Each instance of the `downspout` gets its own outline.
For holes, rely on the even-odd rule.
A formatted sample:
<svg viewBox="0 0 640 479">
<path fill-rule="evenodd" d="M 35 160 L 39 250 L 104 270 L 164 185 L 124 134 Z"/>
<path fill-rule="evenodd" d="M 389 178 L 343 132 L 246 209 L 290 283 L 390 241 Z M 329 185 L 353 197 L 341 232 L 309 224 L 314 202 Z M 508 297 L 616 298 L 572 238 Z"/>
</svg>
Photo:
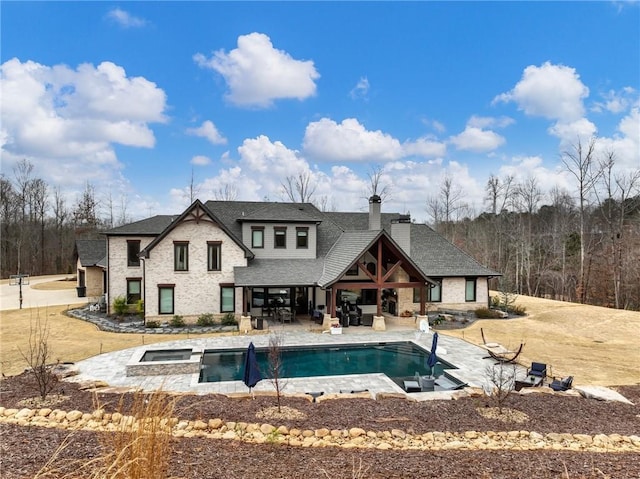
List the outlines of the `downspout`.
<svg viewBox="0 0 640 479">
<path fill-rule="evenodd" d="M 142 264 L 142 303 L 143 325 L 147 326 L 146 325 L 146 263 L 144 257 L 140 257 Z"/>
</svg>

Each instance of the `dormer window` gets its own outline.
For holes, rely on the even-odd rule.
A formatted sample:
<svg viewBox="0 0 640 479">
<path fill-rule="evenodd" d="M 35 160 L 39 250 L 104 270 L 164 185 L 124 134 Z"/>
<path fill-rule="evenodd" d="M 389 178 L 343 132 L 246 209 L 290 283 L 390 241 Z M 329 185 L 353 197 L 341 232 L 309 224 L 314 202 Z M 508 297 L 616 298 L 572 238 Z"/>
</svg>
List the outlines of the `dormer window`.
<svg viewBox="0 0 640 479">
<path fill-rule="evenodd" d="M 264 248 L 264 227 L 252 227 L 251 232 L 251 248 Z"/>
<path fill-rule="evenodd" d="M 296 227 L 296 248 L 304 249 L 308 248 L 309 243 L 308 239 L 309 227 Z"/>
<path fill-rule="evenodd" d="M 274 230 L 274 248 L 286 248 L 286 236 L 287 228 L 285 227 L 275 227 Z"/>
</svg>

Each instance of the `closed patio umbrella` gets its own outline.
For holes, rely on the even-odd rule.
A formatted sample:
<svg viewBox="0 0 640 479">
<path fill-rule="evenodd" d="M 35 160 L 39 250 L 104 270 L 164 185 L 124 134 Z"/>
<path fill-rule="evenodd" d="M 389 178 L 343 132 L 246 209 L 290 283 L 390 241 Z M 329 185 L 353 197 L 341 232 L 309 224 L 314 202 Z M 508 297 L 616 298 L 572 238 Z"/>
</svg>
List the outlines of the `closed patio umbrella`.
<svg viewBox="0 0 640 479">
<path fill-rule="evenodd" d="M 248 347 L 247 352 L 245 358 L 243 380 L 244 384 L 251 390 L 262 378 L 260 370 L 257 361 L 255 349 L 253 342 L 251 342 Z"/>
<path fill-rule="evenodd" d="M 430 353 L 427 359 L 427 364 L 430 368 L 430 374 L 432 378 L 433 376 L 434 368 L 438 360 L 436 353 L 436 351 L 438 340 L 438 334 L 436 331 L 433 335 L 432 343 Z"/>
</svg>

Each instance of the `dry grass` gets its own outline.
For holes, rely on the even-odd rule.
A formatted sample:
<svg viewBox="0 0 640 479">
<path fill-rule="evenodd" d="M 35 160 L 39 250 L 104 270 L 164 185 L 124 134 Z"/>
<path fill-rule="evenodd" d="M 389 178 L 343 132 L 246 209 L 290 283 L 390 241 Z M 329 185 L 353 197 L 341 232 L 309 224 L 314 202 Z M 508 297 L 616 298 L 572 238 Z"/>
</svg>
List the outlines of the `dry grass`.
<svg viewBox="0 0 640 479">
<path fill-rule="evenodd" d="M 48 343 L 49 341 L 53 361 L 68 362 L 76 362 L 99 354 L 147 344 L 189 338 L 186 334 L 175 335 L 163 334 L 124 334 L 105 332 L 98 329 L 94 324 L 75 319 L 65 315 L 66 306 L 52 306 L 44 308 L 2 311 L 2 321 L 0 321 L 0 371 L 5 375 L 12 375 L 20 373 L 28 366 L 20 353 L 20 349 L 24 350 L 28 348 L 30 320 L 36 314 L 47 321 L 49 332 Z M 210 334 L 198 336 L 202 337 L 213 336 Z"/>
<path fill-rule="evenodd" d="M 172 457 L 172 428 L 178 422 L 174 417 L 176 397 L 165 394 L 161 391 L 148 394 L 138 391 L 134 395 L 132 404 L 127 408 L 122 400 L 117 411 L 123 417 L 111 433 L 100 436 L 104 455 L 85 461 L 68 462 L 60 459 L 69 441 L 64 441 L 46 464 L 36 475 L 36 479 L 52 478 L 71 479 L 82 477 L 93 479 L 158 479 L 166 477 Z"/>
<path fill-rule="evenodd" d="M 517 361 L 526 366 L 533 361 L 544 362 L 551 367 L 550 375 L 557 376 L 574 375 L 574 384 L 609 385 L 629 385 L 640 384 L 640 354 L 637 349 L 640 342 L 640 312 L 618 310 L 523 296 L 519 296 L 515 303 L 526 307 L 529 316 L 507 320 L 479 320 L 464 330 L 441 331 L 444 334 L 462 338 L 474 344 L 482 344 L 481 327 L 487 341 L 500 343 L 508 348 L 516 348 L 523 341 L 525 346 Z"/>
<path fill-rule="evenodd" d="M 44 290 L 64 290 L 75 289 L 77 285 L 76 279 L 72 277 L 68 277 L 70 278 L 55 281 L 51 281 L 30 285 L 31 289 Z"/>
</svg>

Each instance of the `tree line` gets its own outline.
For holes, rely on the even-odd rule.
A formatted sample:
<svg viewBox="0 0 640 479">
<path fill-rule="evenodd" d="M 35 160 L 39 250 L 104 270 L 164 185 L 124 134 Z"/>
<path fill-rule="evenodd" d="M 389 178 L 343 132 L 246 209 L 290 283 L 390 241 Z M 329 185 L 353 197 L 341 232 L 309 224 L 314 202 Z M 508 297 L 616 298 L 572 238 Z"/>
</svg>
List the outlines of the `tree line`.
<svg viewBox="0 0 640 479">
<path fill-rule="evenodd" d="M 557 187 L 544 194 L 539 178 L 531 177 L 518 182 L 512 176 L 498 177 L 492 174 L 486 184 L 485 211 L 477 215 L 470 214 L 462 191 L 451 178 L 445 178 L 436 193 L 427 202 L 427 210 L 435 229 L 487 266 L 501 273 L 502 277 L 495 279 L 492 287 L 520 294 L 633 310 L 640 310 L 640 169 L 620 173 L 615 170 L 615 153 L 597 156 L 596 140 L 592 139 L 587 145 L 579 143 L 562 155 L 563 166 L 576 185 L 575 191 L 565 191 Z"/>
</svg>

